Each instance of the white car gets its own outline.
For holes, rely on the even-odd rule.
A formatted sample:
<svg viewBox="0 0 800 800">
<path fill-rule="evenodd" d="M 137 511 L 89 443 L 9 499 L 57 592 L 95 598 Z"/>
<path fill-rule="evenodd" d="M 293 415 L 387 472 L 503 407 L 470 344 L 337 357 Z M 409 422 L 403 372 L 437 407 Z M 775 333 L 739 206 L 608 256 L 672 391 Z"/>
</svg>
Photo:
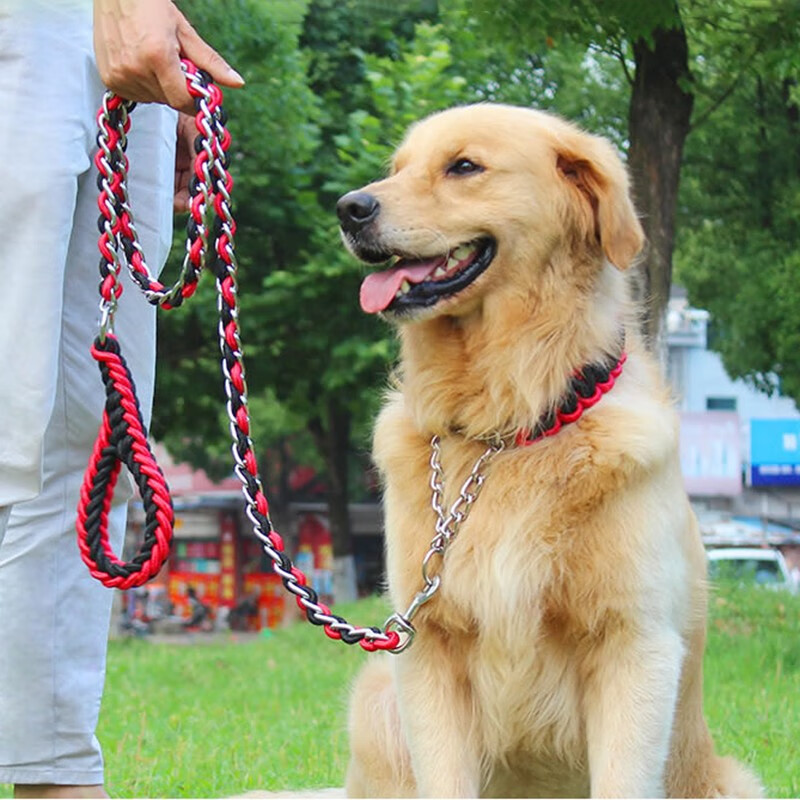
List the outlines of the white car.
<svg viewBox="0 0 800 800">
<path fill-rule="evenodd" d="M 737 580 L 742 583 L 752 583 L 776 589 L 784 589 L 794 593 L 798 590 L 783 556 L 778 550 L 771 548 L 757 548 L 721 547 L 707 550 L 710 580 L 725 578 Z"/>
</svg>

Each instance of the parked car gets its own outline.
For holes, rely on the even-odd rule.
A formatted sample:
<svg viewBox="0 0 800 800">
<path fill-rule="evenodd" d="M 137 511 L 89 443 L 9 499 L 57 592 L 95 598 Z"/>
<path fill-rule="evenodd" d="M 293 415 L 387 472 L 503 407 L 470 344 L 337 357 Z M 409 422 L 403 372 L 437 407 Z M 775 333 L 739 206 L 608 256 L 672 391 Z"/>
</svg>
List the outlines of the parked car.
<svg viewBox="0 0 800 800">
<path fill-rule="evenodd" d="M 778 550 L 771 548 L 720 547 L 707 550 L 709 576 L 711 580 L 730 579 L 743 583 L 751 583 L 775 589 L 784 589 L 796 594 L 798 588 L 793 579 L 783 556 Z"/>
</svg>

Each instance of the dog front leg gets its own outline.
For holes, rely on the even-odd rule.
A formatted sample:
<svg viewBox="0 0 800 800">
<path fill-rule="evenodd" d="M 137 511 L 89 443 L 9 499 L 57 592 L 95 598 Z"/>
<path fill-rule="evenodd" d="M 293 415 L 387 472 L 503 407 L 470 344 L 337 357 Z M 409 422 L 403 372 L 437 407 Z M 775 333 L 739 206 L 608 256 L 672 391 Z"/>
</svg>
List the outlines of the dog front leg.
<svg viewBox="0 0 800 800">
<path fill-rule="evenodd" d="M 467 679 L 460 667 L 462 663 L 454 649 L 420 635 L 412 648 L 398 658 L 395 666 L 400 716 L 420 797 L 478 797 L 480 789 L 480 768 L 477 745 L 474 741 L 470 708 L 471 704 Z"/>
<path fill-rule="evenodd" d="M 592 797 L 664 797 L 664 777 L 677 698 L 684 646 L 680 636 L 674 631 L 662 630 L 643 634 L 633 634 L 623 631 L 608 637 L 601 646 L 587 681 L 585 708 Z"/>
</svg>

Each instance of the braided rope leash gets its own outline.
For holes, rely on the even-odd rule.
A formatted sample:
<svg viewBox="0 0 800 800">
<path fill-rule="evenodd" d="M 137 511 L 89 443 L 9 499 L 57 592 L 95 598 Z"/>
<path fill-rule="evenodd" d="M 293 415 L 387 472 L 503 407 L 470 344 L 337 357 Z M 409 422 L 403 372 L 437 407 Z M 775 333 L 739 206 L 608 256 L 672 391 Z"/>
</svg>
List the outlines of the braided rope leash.
<svg viewBox="0 0 800 800">
<path fill-rule="evenodd" d="M 321 626 L 329 637 L 367 649 L 400 652 L 401 638 L 391 617 L 384 629 L 355 627 L 323 605 L 304 574 L 286 556 L 282 537 L 273 529 L 250 434 L 246 378 L 238 325 L 237 274 L 234 239 L 236 225 L 231 212 L 232 179 L 227 170 L 230 140 L 220 89 L 212 83 L 209 75 L 184 59 L 182 65 L 196 109 L 196 155 L 191 186 L 186 252 L 179 280 L 169 289 L 151 275 L 138 239 L 127 191 L 128 160 L 125 153 L 133 103 L 107 92 L 98 115 L 98 184 L 101 316 L 100 330 L 92 348 L 106 389 L 106 404 L 99 433 L 81 491 L 77 528 L 80 552 L 92 575 L 106 585 L 124 589 L 142 585 L 159 571 L 169 554 L 174 518 L 168 487 L 150 449 L 133 382 L 113 332 L 114 312 L 123 289 L 120 279 L 123 261 L 150 303 L 167 309 L 176 307 L 195 292 L 201 270 L 207 266 L 216 278 L 219 318 L 218 333 L 235 472 L 242 485 L 247 518 L 284 585 L 313 624 Z M 129 563 L 116 558 L 108 541 L 108 516 L 114 487 L 123 462 L 135 478 L 146 511 L 145 537 L 135 557 Z"/>
</svg>

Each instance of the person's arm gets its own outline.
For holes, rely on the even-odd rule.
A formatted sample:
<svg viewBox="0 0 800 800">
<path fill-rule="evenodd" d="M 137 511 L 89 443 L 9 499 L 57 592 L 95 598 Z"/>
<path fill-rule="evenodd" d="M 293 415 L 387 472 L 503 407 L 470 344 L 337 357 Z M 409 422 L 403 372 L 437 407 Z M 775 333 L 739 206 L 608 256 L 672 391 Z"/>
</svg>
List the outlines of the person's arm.
<svg viewBox="0 0 800 800">
<path fill-rule="evenodd" d="M 199 36 L 171 0 L 94 0 L 94 47 L 100 77 L 108 88 L 128 100 L 164 103 L 188 113 L 193 113 L 193 106 L 179 62 L 181 57 L 186 57 L 208 72 L 218 84 L 236 89 L 244 84 L 242 77 L 214 50 Z"/>
</svg>

